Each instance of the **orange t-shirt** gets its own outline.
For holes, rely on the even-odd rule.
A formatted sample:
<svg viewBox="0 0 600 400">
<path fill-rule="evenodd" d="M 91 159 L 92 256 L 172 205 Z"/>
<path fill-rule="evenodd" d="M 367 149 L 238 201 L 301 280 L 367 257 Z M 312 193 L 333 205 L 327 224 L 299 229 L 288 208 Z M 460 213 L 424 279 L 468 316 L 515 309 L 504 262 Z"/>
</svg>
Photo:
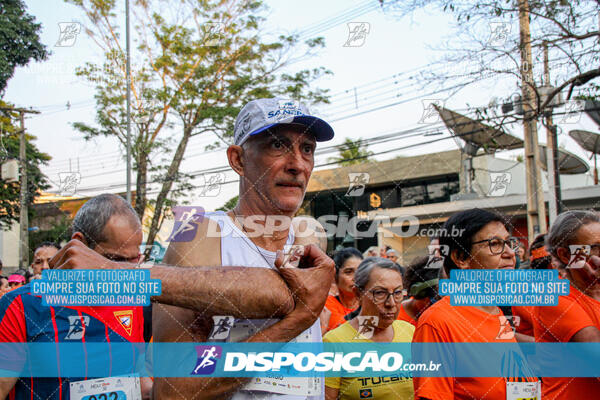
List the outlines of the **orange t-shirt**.
<svg viewBox="0 0 600 400">
<path fill-rule="evenodd" d="M 499 308 L 496 314 L 490 314 L 472 306 L 450 306 L 450 298 L 446 296 L 427 309 L 419 318 L 417 327 L 412 342 L 465 343 L 516 343 L 514 333 L 506 335 L 506 319 Z M 416 398 L 422 397 L 433 400 L 467 399 L 506 400 L 506 379 L 499 377 L 413 377 Z M 473 357 L 481 357 L 481 354 L 473 354 Z M 534 377 L 529 381 L 538 381 Z"/>
<path fill-rule="evenodd" d="M 412 318 L 406 311 L 402 305 L 403 304 L 400 304 L 399 311 L 397 318 L 397 320 L 402 320 L 408 322 L 416 327 L 417 323 L 417 321 Z"/>
<path fill-rule="evenodd" d="M 325 307 L 331 312 L 331 316 L 327 327 L 327 331 L 334 329 L 347 321 L 343 318 L 346 317 L 344 316 L 355 310 L 345 307 L 335 296 L 328 296 L 327 301 L 326 299 Z"/>
<path fill-rule="evenodd" d="M 600 329 L 600 302 L 584 294 L 570 284 L 570 294 L 566 296 L 560 296 L 557 306 L 534 307 L 535 335 L 536 342 L 569 342 L 575 333 L 588 326 L 594 326 Z M 542 392 L 544 400 L 589 399 L 600 393 L 600 378 L 581 378 L 566 377 L 562 378 L 542 378 Z"/>
<path fill-rule="evenodd" d="M 515 324 L 515 330 L 520 333 L 525 335 L 534 336 L 534 327 L 533 323 L 534 315 L 533 317 L 534 307 L 532 306 L 512 306 L 512 314 L 515 316 L 519 316 L 520 320 L 519 325 Z"/>
</svg>

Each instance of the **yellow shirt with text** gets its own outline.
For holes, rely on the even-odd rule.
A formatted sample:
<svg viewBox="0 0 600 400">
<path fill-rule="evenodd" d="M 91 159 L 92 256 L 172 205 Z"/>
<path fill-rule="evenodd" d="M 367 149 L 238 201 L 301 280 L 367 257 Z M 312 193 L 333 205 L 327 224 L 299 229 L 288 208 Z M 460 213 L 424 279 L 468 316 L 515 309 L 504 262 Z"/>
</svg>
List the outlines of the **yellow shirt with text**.
<svg viewBox="0 0 600 400">
<path fill-rule="evenodd" d="M 339 399 L 344 400 L 367 399 L 387 399 L 410 400 L 414 399 L 414 391 L 412 378 L 404 376 L 400 374 L 388 374 L 376 377 L 329 377 L 325 378 L 325 384 L 327 387 L 339 389 Z M 367 343 L 372 341 L 358 336 L 358 332 L 351 326 L 349 322 L 347 322 L 335 329 L 330 331 L 324 336 L 323 341 L 333 343 L 337 342 L 348 343 Z M 406 321 L 396 320 L 392 325 L 394 331 L 393 342 L 411 342 L 416 327 Z"/>
</svg>

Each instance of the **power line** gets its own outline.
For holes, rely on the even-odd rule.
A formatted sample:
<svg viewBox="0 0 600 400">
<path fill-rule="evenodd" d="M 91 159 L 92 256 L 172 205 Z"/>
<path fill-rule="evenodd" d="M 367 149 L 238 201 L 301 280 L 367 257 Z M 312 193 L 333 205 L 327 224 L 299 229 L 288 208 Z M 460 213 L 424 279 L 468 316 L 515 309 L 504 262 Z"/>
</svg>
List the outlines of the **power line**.
<svg viewBox="0 0 600 400">
<path fill-rule="evenodd" d="M 411 137 L 422 136 L 429 132 L 438 132 L 442 126 L 441 123 L 436 125 L 413 128 L 393 133 L 383 135 L 373 138 L 379 140 L 387 139 L 394 136 L 403 136 L 402 140 Z M 369 157 L 408 149 L 438 142 L 444 140 L 462 136 L 457 134 L 439 138 L 433 139 L 429 141 L 416 143 L 408 145 L 380 151 L 367 156 L 357 157 L 349 160 L 357 160 Z M 211 168 L 187 172 L 183 173 L 193 178 L 210 173 L 229 172 L 230 166 L 220 166 Z M 110 189 L 114 189 L 125 186 L 126 184 L 118 183 L 101 186 L 82 188 L 77 189 L 81 192 L 105 190 Z M 322 149 L 319 155 L 327 154 L 333 147 L 338 149 L 345 144 L 340 144 L 326 147 Z M 485 118 L 474 119 L 478 122 L 484 122 L 494 120 L 502 117 L 491 117 Z M 340 162 L 335 161 L 318 164 L 315 168 L 337 164 Z M 162 183 L 163 180 L 149 181 L 148 184 Z M 360 142 L 361 144 L 368 143 L 369 138 Z M 464 124 L 471 124 L 470 120 Z"/>
<path fill-rule="evenodd" d="M 341 120 L 376 111 L 418 99 L 420 96 L 409 99 L 405 99 L 401 101 L 353 114 L 341 117 L 330 122 Z M 316 156 L 318 155 L 330 153 L 340 149 L 343 144 L 331 146 L 317 150 Z M 213 153 L 223 151 L 222 147 L 217 149 L 209 150 L 187 155 L 185 159 L 188 159 Z M 88 177 L 95 177 L 115 174 L 123 170 L 113 170 L 115 171 L 102 172 Z M 105 161 L 99 161 L 95 163 L 84 165 L 84 169 L 94 168 L 99 165 L 103 165 Z M 360 143 L 366 145 L 376 144 L 377 137 L 367 139 L 363 142 Z M 46 170 L 59 172 L 58 171 L 65 168 L 54 167 Z M 441 129 L 436 127 L 428 132 L 435 133 Z M 470 109 L 466 108 L 464 109 L 455 109 L 455 111 L 467 111 Z M 422 96 L 428 96 L 433 94 L 437 94 L 437 92 L 431 92 Z M 111 158 L 119 159 L 123 155 L 119 155 Z M 445 90 L 450 90 L 455 87 L 440 90 L 441 93 Z M 206 145 L 203 143 L 197 143 L 194 146 Z M 556 113 L 556 115 L 561 115 L 561 113 Z M 427 132 L 423 132 L 425 135 Z"/>
<path fill-rule="evenodd" d="M 47 171 L 62 171 L 70 161 L 78 158 L 82 160 L 81 164 L 85 169 L 99 167 L 106 163 L 113 163 L 124 157 L 124 155 L 120 149 L 118 151 L 107 153 L 100 155 L 81 155 L 73 157 L 56 160 L 50 160 L 51 166 L 45 169 Z M 188 150 L 195 150 L 201 147 L 205 147 L 214 142 L 214 138 L 202 141 L 201 142 L 191 143 L 188 148 Z M 211 152 L 217 151 L 220 149 L 216 149 L 199 154 L 204 154 Z M 208 134 L 201 139 L 208 138 L 206 137 L 212 133 L 206 133 Z M 186 158 L 190 157 L 189 154 Z M 63 163 L 65 167 L 62 167 Z"/>
<path fill-rule="evenodd" d="M 358 141 L 357 145 L 362 146 L 366 146 L 375 145 L 391 141 L 399 140 L 404 138 L 422 135 L 433 129 L 429 126 L 426 131 L 424 127 L 416 127 L 418 128 L 409 129 L 404 131 L 385 134 L 365 139 Z M 345 143 L 334 145 L 332 145 L 320 148 L 315 152 L 315 156 L 320 156 L 333 153 L 345 147 Z M 187 173 L 199 175 L 206 173 L 222 172 L 229 170 L 229 166 L 223 166 L 221 167 L 216 167 L 189 172 Z M 85 176 L 82 178 L 89 178 L 114 174 L 123 173 L 122 169 L 107 171 Z M 206 152 L 202 152 L 195 155 L 186 156 L 186 160 L 196 156 L 217 152 L 223 152 L 222 148 L 218 149 L 212 150 Z M 439 128 L 434 128 L 433 131 L 439 131 Z"/>
<path fill-rule="evenodd" d="M 407 149 L 425 145 L 445 140 L 451 139 L 453 137 L 445 137 L 425 142 L 413 144 L 386 150 L 374 153 L 368 156 L 362 156 L 344 160 L 345 161 L 350 161 L 363 159 L 369 157 Z M 111 184 L 107 186 L 100 187 L 78 188 L 78 192 L 95 191 L 114 189 L 127 185 L 122 183 L 120 184 Z M 209 172 L 199 172 L 195 174 L 189 174 L 195 177 L 209 173 L 228 172 L 232 169 L 228 166 L 220 170 L 216 170 Z M 339 164 L 339 161 L 333 161 L 315 165 L 314 169 L 331 165 Z M 234 180 L 233 181 L 223 182 L 225 184 L 238 182 L 240 180 Z M 162 181 L 153 181 L 148 183 L 150 184 L 157 183 L 162 183 Z M 154 192 L 150 191 L 149 194 Z"/>
<path fill-rule="evenodd" d="M 310 25 L 299 32 L 299 40 L 304 40 L 317 35 L 330 29 L 344 22 L 372 11 L 378 8 L 380 4 L 375 0 L 367 1 L 352 9 L 347 10 L 341 13 L 336 14 L 320 22 Z"/>
<path fill-rule="evenodd" d="M 372 108 L 367 110 L 347 115 L 334 119 L 330 120 L 330 122 L 334 122 L 351 118 L 387 108 L 395 106 L 425 97 L 437 94 L 444 93 L 452 89 L 457 88 L 463 86 L 460 84 L 447 88 L 443 89 L 434 91 L 426 94 L 413 97 L 408 99 L 404 99 L 399 101 L 381 106 Z"/>
<path fill-rule="evenodd" d="M 412 137 L 421 136 L 426 136 L 431 133 L 437 133 L 443 129 L 443 124 L 439 123 L 434 125 L 426 125 L 408 129 L 402 131 L 385 134 L 358 141 L 358 146 L 369 146 Z M 184 172 L 184 173 L 193 177 L 197 177 L 204 174 L 210 173 L 225 172 L 230 170 L 229 166 L 224 166 L 216 167 L 194 171 Z M 321 148 L 316 151 L 315 156 L 321 156 L 326 154 L 330 154 L 344 148 L 345 143 L 334 145 Z M 122 172 L 122 170 L 116 170 L 84 177 L 87 178 L 94 177 Z M 490 121 L 502 117 L 498 116 L 499 117 L 480 118 L 475 121 L 482 122 Z M 217 149 L 209 152 L 222 151 L 222 149 Z M 92 188 L 84 188 L 80 190 L 94 189 Z M 206 152 L 197 154 L 200 155 L 208 153 Z M 151 183 L 157 183 L 160 181 L 148 182 Z M 436 140 L 445 140 L 446 138 Z M 466 121 L 466 124 L 471 123 Z M 115 184 L 118 186 L 121 184 Z"/>
<path fill-rule="evenodd" d="M 85 159 L 84 163 L 88 160 L 93 160 L 100 159 L 92 165 L 100 165 L 123 157 L 120 151 L 118 152 L 112 152 L 113 156 L 106 157 L 106 155 L 99 155 L 87 157 L 88 156 L 79 156 Z M 391 79 L 411 72 L 412 70 L 401 72 L 402 73 L 395 74 L 390 77 L 382 79 L 362 85 L 356 87 L 364 87 L 372 84 L 375 82 L 380 82 L 386 79 Z M 60 161 L 52 161 L 52 167 L 49 167 L 50 170 L 58 170 L 62 168 L 55 165 L 62 163 L 66 165 L 69 161 L 69 159 L 64 159 Z M 194 155 L 189 155 L 186 157 L 192 157 L 203 154 L 206 154 L 206 152 L 202 152 Z M 400 90 L 404 88 L 408 88 L 412 85 L 401 87 L 393 90 Z M 333 108 L 341 107 L 345 104 L 336 104 Z M 345 112 L 352 111 L 352 107 L 342 111 Z M 89 164 L 84 167 L 91 168 Z M 329 109 L 326 109 L 326 112 L 329 112 Z M 385 85 L 385 87 L 389 87 L 389 85 Z M 213 151 L 220 151 L 217 149 Z"/>
</svg>

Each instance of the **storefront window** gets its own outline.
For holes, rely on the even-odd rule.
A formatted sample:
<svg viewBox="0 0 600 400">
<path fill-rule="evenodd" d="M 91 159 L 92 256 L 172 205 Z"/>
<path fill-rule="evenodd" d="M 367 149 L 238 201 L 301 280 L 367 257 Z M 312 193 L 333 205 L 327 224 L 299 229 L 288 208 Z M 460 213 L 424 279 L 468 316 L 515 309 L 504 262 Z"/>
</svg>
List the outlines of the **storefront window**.
<svg viewBox="0 0 600 400">
<path fill-rule="evenodd" d="M 450 201 L 450 194 L 458 193 L 459 189 L 459 182 L 455 181 L 445 182 L 441 182 L 428 184 L 427 187 L 428 202 L 433 203 L 441 202 Z"/>
<path fill-rule="evenodd" d="M 424 204 L 426 201 L 426 196 L 425 185 L 419 184 L 420 185 L 409 186 L 401 188 L 401 204 L 403 207 Z"/>
</svg>

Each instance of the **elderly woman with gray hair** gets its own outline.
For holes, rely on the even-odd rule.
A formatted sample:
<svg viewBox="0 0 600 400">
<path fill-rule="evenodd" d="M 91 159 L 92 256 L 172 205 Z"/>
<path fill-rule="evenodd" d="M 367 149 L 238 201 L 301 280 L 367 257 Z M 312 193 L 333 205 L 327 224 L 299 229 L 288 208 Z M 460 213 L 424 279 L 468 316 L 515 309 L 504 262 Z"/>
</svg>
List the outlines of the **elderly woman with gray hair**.
<svg viewBox="0 0 600 400">
<path fill-rule="evenodd" d="M 570 292 L 568 296 L 560 296 L 558 306 L 535 307 L 534 312 L 534 333 L 536 342 L 600 342 L 600 218 L 595 211 L 572 210 L 561 213 L 551 227 L 546 240 L 546 247 L 560 269 L 564 269 L 566 278 L 570 284 Z M 542 393 L 544 399 L 560 399 L 597 398 L 600 391 L 600 380 L 596 378 L 542 378 Z"/>
<path fill-rule="evenodd" d="M 381 342 L 411 342 L 415 328 L 409 322 L 396 320 L 401 302 L 403 298 L 403 284 L 401 271 L 398 265 L 390 260 L 377 257 L 370 257 L 361 262 L 354 275 L 354 290 L 360 304 L 359 309 L 350 314 L 351 319 L 339 327 L 328 332 L 323 338 L 324 342 L 360 343 Z M 390 376 L 365 378 L 353 377 L 333 377 L 325 379 L 326 390 L 325 394 L 326 400 L 339 399 L 359 399 L 363 398 L 386 399 L 413 399 L 414 394 L 412 378 L 398 373 Z"/>
</svg>

